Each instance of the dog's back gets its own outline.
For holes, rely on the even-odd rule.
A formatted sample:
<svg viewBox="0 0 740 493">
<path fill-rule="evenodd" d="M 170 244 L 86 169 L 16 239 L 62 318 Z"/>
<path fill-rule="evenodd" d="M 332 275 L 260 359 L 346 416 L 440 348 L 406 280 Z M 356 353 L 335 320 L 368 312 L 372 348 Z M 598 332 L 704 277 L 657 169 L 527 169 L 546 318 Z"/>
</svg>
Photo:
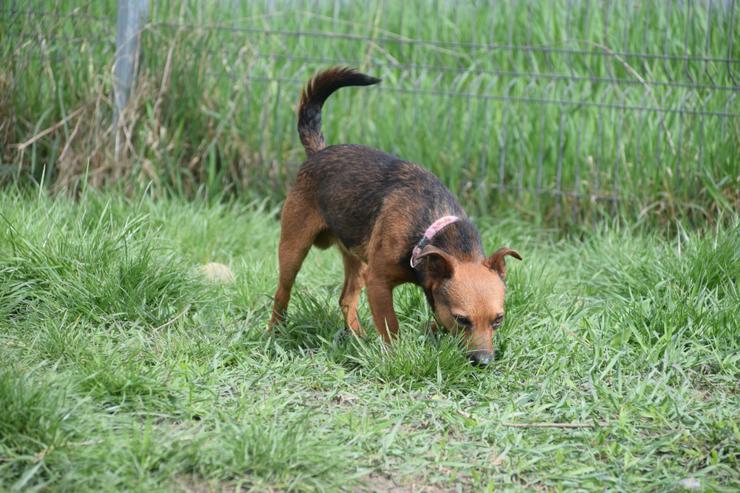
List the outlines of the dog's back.
<svg viewBox="0 0 740 493">
<path fill-rule="evenodd" d="M 463 217 L 464 213 L 450 193 L 435 176 L 417 165 L 380 151 L 360 145 L 337 145 L 328 147 L 309 157 L 300 170 L 298 179 L 302 189 L 312 195 L 331 232 L 349 249 L 354 248 L 368 240 L 384 205 L 394 201 L 396 212 L 394 217 L 408 226 L 410 243 L 416 241 L 415 236 L 421 234 L 438 209 Z"/>
</svg>

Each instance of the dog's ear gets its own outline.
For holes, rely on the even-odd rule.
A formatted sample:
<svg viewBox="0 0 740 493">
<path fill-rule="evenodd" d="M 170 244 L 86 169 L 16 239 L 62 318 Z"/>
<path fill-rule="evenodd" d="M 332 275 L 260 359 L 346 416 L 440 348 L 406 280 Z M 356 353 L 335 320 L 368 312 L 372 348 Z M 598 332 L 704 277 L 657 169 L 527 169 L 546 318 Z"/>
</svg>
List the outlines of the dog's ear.
<svg viewBox="0 0 740 493">
<path fill-rule="evenodd" d="M 425 259 L 427 270 L 431 277 L 435 279 L 446 279 L 452 277 L 454 271 L 454 267 L 456 262 L 454 258 L 442 250 L 432 245 L 427 245 L 418 256 L 417 260 Z"/>
<path fill-rule="evenodd" d="M 507 247 L 502 247 L 494 253 L 483 262 L 485 266 L 497 272 L 502 279 L 505 279 L 506 275 L 506 268 L 505 257 L 509 255 L 519 260 L 522 260 L 521 255 L 516 251 Z"/>
</svg>

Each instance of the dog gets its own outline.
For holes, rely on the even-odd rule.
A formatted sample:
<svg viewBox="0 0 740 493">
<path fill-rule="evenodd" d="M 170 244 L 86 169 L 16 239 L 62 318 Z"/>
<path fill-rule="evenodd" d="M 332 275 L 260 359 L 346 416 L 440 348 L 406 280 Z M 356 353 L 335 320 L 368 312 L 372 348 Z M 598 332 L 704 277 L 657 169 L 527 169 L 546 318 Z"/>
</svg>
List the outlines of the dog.
<svg viewBox="0 0 740 493">
<path fill-rule="evenodd" d="M 486 366 L 493 358 L 493 333 L 503 324 L 507 255 L 522 260 L 519 253 L 507 247 L 500 248 L 489 256 L 485 256 L 480 234 L 450 191 L 430 172 L 418 165 L 362 145 L 326 145 L 321 129 L 321 112 L 323 104 L 332 93 L 345 86 L 367 86 L 377 84 L 381 80 L 345 67 L 333 67 L 318 73 L 309 82 L 301 94 L 298 110 L 298 134 L 308 156 L 298 171 L 296 182 L 286 197 L 282 211 L 279 247 L 279 277 L 269 329 L 281 322 L 284 318 L 297 273 L 312 245 L 324 250 L 335 244 L 341 253 L 344 266 L 344 283 L 339 302 L 347 328 L 359 337 L 365 335 L 356 311 L 360 294 L 365 287 L 375 327 L 384 342 L 390 343 L 398 333 L 399 325 L 393 306 L 393 289 L 400 284 L 413 283 L 421 287 L 438 323 L 451 333 L 461 334 L 473 364 Z"/>
</svg>

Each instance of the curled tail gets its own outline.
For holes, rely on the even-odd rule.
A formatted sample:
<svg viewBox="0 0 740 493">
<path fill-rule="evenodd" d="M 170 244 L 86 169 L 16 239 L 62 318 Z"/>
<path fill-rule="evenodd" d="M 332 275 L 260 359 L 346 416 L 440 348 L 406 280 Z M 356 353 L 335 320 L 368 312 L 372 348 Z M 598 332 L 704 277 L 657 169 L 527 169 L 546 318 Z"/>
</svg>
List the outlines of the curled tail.
<svg viewBox="0 0 740 493">
<path fill-rule="evenodd" d="M 311 79 L 302 92 L 298 110 L 298 130 L 301 141 L 308 155 L 314 154 L 326 147 L 323 135 L 321 131 L 321 110 L 324 103 L 329 96 L 339 88 L 347 86 L 365 86 L 379 83 L 380 79 L 363 74 L 351 68 L 345 67 L 333 67 L 318 73 Z"/>
</svg>

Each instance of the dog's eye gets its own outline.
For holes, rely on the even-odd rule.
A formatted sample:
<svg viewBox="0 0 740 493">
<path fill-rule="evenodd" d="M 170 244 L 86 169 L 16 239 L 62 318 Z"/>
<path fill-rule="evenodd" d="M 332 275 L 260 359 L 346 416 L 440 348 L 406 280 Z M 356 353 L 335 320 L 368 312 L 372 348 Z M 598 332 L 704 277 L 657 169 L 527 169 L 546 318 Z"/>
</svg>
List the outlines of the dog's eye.
<svg viewBox="0 0 740 493">
<path fill-rule="evenodd" d="M 466 327 L 470 327 L 473 325 L 472 324 L 469 318 L 463 316 L 453 315 L 454 318 L 456 323 L 461 326 Z"/>
<path fill-rule="evenodd" d="M 499 314 L 494 320 L 491 324 L 491 325 L 493 328 L 497 328 L 501 326 L 503 322 L 504 316 L 503 314 Z"/>
</svg>

